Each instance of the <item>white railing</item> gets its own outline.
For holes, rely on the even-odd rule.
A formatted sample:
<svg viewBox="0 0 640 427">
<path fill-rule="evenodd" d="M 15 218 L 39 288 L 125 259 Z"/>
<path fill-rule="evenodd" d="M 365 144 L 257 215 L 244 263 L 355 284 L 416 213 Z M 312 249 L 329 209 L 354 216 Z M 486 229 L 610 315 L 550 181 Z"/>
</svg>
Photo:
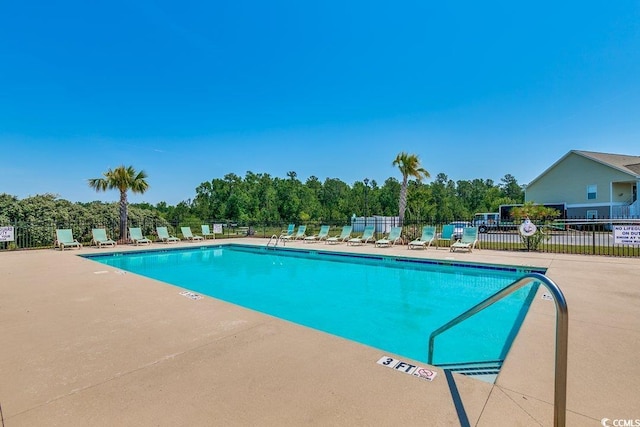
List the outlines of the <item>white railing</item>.
<svg viewBox="0 0 640 427">
<path fill-rule="evenodd" d="M 627 205 L 619 206 L 612 206 L 611 213 L 612 218 L 636 218 L 640 217 L 640 198 L 634 202 Z"/>
<path fill-rule="evenodd" d="M 281 241 L 284 247 L 285 245 L 285 240 L 281 240 L 279 235 L 273 234 L 267 243 L 266 245 L 267 249 L 272 242 L 273 240 L 273 246 L 274 248 L 277 247 L 278 243 Z"/>
<path fill-rule="evenodd" d="M 629 206 L 630 210 L 630 216 L 633 217 L 640 217 L 640 199 L 639 199 Z"/>
</svg>

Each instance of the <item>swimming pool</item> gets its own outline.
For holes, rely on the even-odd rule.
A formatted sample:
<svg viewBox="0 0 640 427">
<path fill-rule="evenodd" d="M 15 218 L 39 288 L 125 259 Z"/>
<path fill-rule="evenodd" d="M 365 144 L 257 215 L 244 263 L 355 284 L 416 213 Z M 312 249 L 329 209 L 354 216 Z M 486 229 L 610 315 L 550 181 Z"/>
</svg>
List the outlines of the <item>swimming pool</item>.
<svg viewBox="0 0 640 427">
<path fill-rule="evenodd" d="M 182 249 L 141 251 L 86 256 L 92 260 L 255 310 L 396 354 L 421 361 L 427 361 L 428 338 L 432 331 L 528 272 L 545 272 L 540 270 L 387 256 L 353 254 L 316 250 L 278 249 L 239 245 L 226 245 Z M 504 359 L 528 309 L 537 286 L 529 285 L 436 338 L 434 364 L 464 364 L 472 362 L 500 361 Z"/>
</svg>

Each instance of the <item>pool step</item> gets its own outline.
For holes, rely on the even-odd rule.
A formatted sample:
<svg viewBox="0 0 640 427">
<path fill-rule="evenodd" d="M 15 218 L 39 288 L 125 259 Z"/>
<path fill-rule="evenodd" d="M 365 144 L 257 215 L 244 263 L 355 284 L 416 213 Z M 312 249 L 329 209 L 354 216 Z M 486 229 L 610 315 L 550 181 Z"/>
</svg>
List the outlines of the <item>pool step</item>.
<svg viewBox="0 0 640 427">
<path fill-rule="evenodd" d="M 440 368 L 464 375 L 469 376 L 489 382 L 494 383 L 497 376 L 504 361 L 502 360 L 495 360 L 491 361 L 469 362 L 463 363 L 435 364 Z"/>
</svg>

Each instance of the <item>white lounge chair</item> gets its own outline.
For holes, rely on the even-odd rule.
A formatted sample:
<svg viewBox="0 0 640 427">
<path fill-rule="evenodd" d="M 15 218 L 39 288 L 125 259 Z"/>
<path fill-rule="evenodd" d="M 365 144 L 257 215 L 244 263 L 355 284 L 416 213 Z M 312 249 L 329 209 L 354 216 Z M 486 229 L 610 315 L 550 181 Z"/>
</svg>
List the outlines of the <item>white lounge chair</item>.
<svg viewBox="0 0 640 427">
<path fill-rule="evenodd" d="M 344 242 L 350 239 L 351 237 L 352 230 L 352 226 L 343 226 L 341 234 L 339 235 L 327 238 L 325 242 L 327 244 L 336 244 Z"/>
<path fill-rule="evenodd" d="M 56 229 L 56 244 L 62 251 L 67 247 L 75 247 L 79 249 L 82 248 L 82 244 L 73 238 L 72 229 Z"/>
<path fill-rule="evenodd" d="M 306 231 L 306 225 L 301 225 L 298 227 L 298 231 L 294 234 L 287 235 L 283 235 L 279 238 L 286 240 L 291 240 L 304 239 Z"/>
<path fill-rule="evenodd" d="M 158 238 L 164 243 L 176 243 L 180 241 L 178 238 L 169 234 L 167 227 L 156 227 L 157 235 L 158 233 Z"/>
<path fill-rule="evenodd" d="M 435 239 L 435 226 L 424 226 L 422 232 L 421 238 L 411 241 L 408 245 L 408 249 L 420 248 L 424 249 L 429 247 Z"/>
<path fill-rule="evenodd" d="M 112 247 L 116 246 L 116 242 L 108 238 L 106 232 L 105 228 L 99 228 L 97 229 L 92 229 L 92 244 L 95 243 L 99 248 L 103 246 L 112 246 Z"/>
<path fill-rule="evenodd" d="M 369 242 L 369 241 L 374 239 L 375 228 L 374 224 L 370 226 L 366 226 L 363 232 L 363 235 L 359 237 L 349 239 L 347 242 L 347 245 L 362 245 Z"/>
<path fill-rule="evenodd" d="M 461 239 L 453 243 L 450 250 L 452 252 L 459 249 L 462 250 L 466 250 L 470 252 L 475 248 L 476 244 L 478 244 L 478 227 L 464 227 L 463 232 Z"/>
<path fill-rule="evenodd" d="M 375 242 L 375 247 L 387 247 L 395 245 L 398 241 L 402 241 L 401 235 L 402 231 L 402 227 L 392 227 L 387 237 L 380 239 Z"/>
<path fill-rule="evenodd" d="M 437 250 L 441 242 L 448 242 L 448 246 L 450 246 L 452 242 L 453 238 L 454 230 L 454 225 L 450 224 L 448 224 L 443 226 L 440 235 L 436 240 L 436 248 Z"/>
<path fill-rule="evenodd" d="M 133 227 L 129 228 L 129 235 L 130 239 L 134 245 L 137 245 L 141 244 L 149 245 L 153 242 L 152 241 L 144 237 L 142 233 L 141 228 L 137 227 Z"/>
<path fill-rule="evenodd" d="M 309 243 L 311 243 L 321 241 L 327 239 L 330 227 L 329 225 L 322 225 L 317 235 L 314 235 L 308 236 L 304 238 L 304 242 Z"/>
<path fill-rule="evenodd" d="M 215 233 L 211 233 L 209 225 L 203 224 L 205 225 L 201 225 L 201 233 L 205 240 L 208 237 L 212 237 L 214 240 L 215 238 Z"/>
<path fill-rule="evenodd" d="M 295 223 L 294 225 L 293 223 L 288 225 L 288 229 L 286 230 L 282 230 L 280 236 L 280 238 L 288 238 L 286 239 L 293 237 L 295 229 Z"/>
<path fill-rule="evenodd" d="M 181 227 L 181 231 L 184 238 L 187 240 L 192 242 L 198 240 L 204 240 L 203 236 L 195 235 L 193 235 L 191 230 L 190 227 Z"/>
</svg>

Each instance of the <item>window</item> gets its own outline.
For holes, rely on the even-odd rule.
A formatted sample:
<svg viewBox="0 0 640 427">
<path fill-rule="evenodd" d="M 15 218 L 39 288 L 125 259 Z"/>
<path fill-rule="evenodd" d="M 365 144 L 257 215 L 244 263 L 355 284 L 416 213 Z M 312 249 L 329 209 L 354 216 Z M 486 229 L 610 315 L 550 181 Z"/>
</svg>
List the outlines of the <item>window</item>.
<svg viewBox="0 0 640 427">
<path fill-rule="evenodd" d="M 586 213 L 586 218 L 589 219 L 597 219 L 598 217 L 598 211 L 596 210 L 587 210 Z"/>
<path fill-rule="evenodd" d="M 588 185 L 587 188 L 587 198 L 588 200 L 592 200 L 597 198 L 597 185 L 593 184 L 594 185 Z"/>
</svg>

